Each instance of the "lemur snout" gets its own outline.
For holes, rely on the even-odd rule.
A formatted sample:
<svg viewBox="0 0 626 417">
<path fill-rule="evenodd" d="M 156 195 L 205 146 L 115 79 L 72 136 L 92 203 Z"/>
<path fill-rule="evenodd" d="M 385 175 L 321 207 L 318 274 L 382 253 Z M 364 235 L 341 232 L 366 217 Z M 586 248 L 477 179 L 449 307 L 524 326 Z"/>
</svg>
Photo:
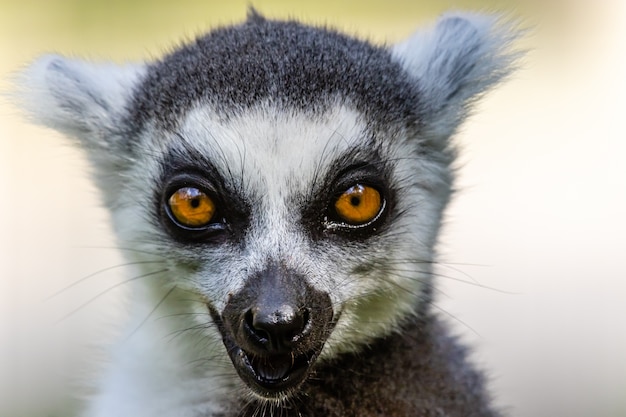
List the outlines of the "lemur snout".
<svg viewBox="0 0 626 417">
<path fill-rule="evenodd" d="M 276 396 L 300 385 L 306 378 L 334 326 L 332 305 L 329 295 L 312 287 L 305 277 L 286 267 L 272 264 L 261 271 L 252 275 L 241 290 L 230 298 L 221 316 L 221 324 L 220 329 L 228 352 L 235 367 L 242 379 L 259 395 L 266 397 Z"/>
<path fill-rule="evenodd" d="M 332 308 L 328 295 L 312 288 L 307 282 L 305 277 L 283 266 L 271 264 L 261 271 L 252 275 L 242 289 L 231 297 L 222 315 L 225 326 L 232 335 L 236 343 L 245 350 L 256 355 L 277 355 L 308 351 L 315 345 L 325 340 L 325 332 L 320 330 L 327 328 L 332 319 Z"/>
</svg>

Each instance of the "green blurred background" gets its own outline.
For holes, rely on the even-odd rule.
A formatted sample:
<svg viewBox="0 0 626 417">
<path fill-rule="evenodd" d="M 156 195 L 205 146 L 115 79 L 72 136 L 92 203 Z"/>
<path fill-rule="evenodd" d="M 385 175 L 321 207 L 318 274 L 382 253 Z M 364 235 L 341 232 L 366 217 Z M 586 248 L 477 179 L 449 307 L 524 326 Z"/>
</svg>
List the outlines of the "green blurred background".
<svg viewBox="0 0 626 417">
<path fill-rule="evenodd" d="M 37 56 L 49 52 L 119 62 L 152 59 L 215 26 L 242 21 L 250 4 L 269 17 L 293 17 L 315 24 L 328 24 L 377 42 L 396 43 L 449 8 L 507 12 L 519 18 L 530 31 L 518 46 L 529 50 L 521 68 L 508 83 L 489 95 L 456 138 L 462 152 L 458 195 L 450 207 L 440 249 L 443 259 L 456 265 L 440 283 L 442 291 L 437 304 L 461 336 L 476 347 L 475 360 L 490 371 L 495 397 L 511 416 L 625 417 L 626 413 L 626 268 L 623 257 L 626 246 L 626 129 L 623 122 L 626 92 L 626 2 L 620 0 L 474 1 L 347 0 L 304 2 L 282 0 L 208 1 L 0 0 L 0 90 L 6 93 L 0 100 L 0 417 L 42 417 L 71 416 L 82 393 L 80 379 L 90 379 L 98 372 L 99 354 L 92 348 L 113 339 L 115 323 L 123 317 L 119 304 L 124 295 L 124 286 L 98 297 L 68 319 L 52 326 L 58 318 L 120 281 L 113 271 L 101 273 L 48 302 L 42 299 L 71 283 L 120 262 L 107 222 L 107 213 L 99 207 L 97 193 L 87 179 L 84 158 L 54 132 L 27 124 L 6 94 L 13 74 Z M 483 285 L 515 294 L 509 294 L 464 284 L 469 277 Z"/>
</svg>

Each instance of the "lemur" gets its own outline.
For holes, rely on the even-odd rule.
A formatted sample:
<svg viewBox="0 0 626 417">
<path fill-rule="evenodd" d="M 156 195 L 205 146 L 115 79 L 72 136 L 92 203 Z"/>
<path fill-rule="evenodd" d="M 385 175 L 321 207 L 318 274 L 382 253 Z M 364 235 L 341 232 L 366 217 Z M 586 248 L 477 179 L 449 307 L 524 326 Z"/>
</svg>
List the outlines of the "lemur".
<svg viewBox="0 0 626 417">
<path fill-rule="evenodd" d="M 455 149 L 450 140 L 478 97 L 508 74 L 516 57 L 510 46 L 515 30 L 499 17 L 467 13 L 446 13 L 432 26 L 397 44 L 379 46 L 327 28 L 269 19 L 252 10 L 245 22 L 215 29 L 153 62 L 122 66 L 46 55 L 31 64 L 19 77 L 20 102 L 35 121 L 64 133 L 84 149 L 112 220 L 120 248 L 137 272 L 128 276 L 131 308 L 128 330 L 111 352 L 111 360 L 84 412 L 85 417 L 440 416 L 500 416 L 485 386 L 483 374 L 470 365 L 466 351 L 432 307 L 435 248 L 443 212 L 453 188 Z"/>
</svg>

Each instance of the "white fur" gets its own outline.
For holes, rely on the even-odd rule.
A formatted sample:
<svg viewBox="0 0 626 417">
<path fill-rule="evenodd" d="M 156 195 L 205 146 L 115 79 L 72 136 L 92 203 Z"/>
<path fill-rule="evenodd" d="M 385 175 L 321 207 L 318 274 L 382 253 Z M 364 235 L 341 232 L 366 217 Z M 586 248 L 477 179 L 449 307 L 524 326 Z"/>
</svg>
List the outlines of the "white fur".
<svg viewBox="0 0 626 417">
<path fill-rule="evenodd" d="M 77 137 L 107 149 L 109 145 L 102 135 L 116 131 L 116 125 L 125 110 L 126 102 L 134 86 L 143 73 L 143 65 L 132 65 L 120 66 L 113 64 L 96 64 L 54 55 L 48 55 L 40 58 L 25 71 L 17 81 L 19 86 L 22 105 L 29 113 L 33 114 L 38 122 L 61 131 L 71 137 Z"/>
<path fill-rule="evenodd" d="M 17 90 L 14 95 L 18 102 L 34 122 L 53 128 L 78 141 L 81 146 L 90 150 L 87 154 L 96 171 L 94 180 L 102 190 L 108 190 L 103 194 L 108 207 L 115 203 L 107 197 L 119 193 L 119 183 L 107 180 L 111 174 L 119 171 L 121 167 L 129 163 L 127 154 L 123 150 L 124 132 L 120 131 L 121 119 L 125 114 L 127 102 L 134 87 L 144 72 L 144 64 L 138 64 L 121 66 L 110 63 L 93 63 L 76 59 L 71 59 L 56 55 L 46 55 L 41 57 L 16 78 Z"/>
<path fill-rule="evenodd" d="M 392 52 L 410 74 L 419 82 L 424 101 L 429 104 L 424 119 L 426 123 L 425 134 L 441 139 L 450 137 L 469 112 L 469 107 L 480 95 L 509 74 L 518 55 L 510 50 L 511 44 L 518 35 L 517 31 L 512 30 L 512 23 L 505 20 L 502 16 L 465 13 L 448 13 L 441 17 L 433 29 L 419 31 L 406 40 L 394 46 Z"/>
</svg>

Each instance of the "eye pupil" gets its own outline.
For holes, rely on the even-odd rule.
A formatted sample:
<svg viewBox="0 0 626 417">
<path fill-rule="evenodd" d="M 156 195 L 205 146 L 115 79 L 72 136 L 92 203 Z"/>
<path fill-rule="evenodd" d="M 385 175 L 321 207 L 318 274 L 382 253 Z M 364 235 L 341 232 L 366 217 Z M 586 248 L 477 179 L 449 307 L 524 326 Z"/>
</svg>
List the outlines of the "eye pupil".
<svg viewBox="0 0 626 417">
<path fill-rule="evenodd" d="M 351 205 L 356 207 L 360 205 L 361 201 L 360 197 L 356 196 L 352 196 L 350 201 Z"/>
<path fill-rule="evenodd" d="M 193 208 L 198 208 L 200 205 L 200 200 L 197 198 L 195 198 L 190 201 L 190 206 Z"/>
</svg>

